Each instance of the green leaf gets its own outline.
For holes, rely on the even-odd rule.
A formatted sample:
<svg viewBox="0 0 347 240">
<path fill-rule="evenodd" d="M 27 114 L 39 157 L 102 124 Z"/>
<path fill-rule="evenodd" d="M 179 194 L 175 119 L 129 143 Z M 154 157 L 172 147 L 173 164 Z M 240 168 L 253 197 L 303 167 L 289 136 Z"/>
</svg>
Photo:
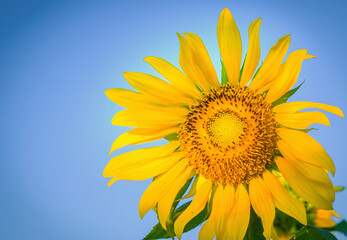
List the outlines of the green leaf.
<svg viewBox="0 0 347 240">
<path fill-rule="evenodd" d="M 151 231 L 143 240 L 149 240 L 165 238 L 171 238 L 171 237 L 167 231 L 162 227 L 160 223 L 159 223 L 155 225 Z M 176 220 L 183 211 L 188 207 L 191 202 L 190 200 L 189 202 L 188 202 L 184 204 L 174 211 L 173 215 L 173 219 Z"/>
<path fill-rule="evenodd" d="M 155 225 L 151 231 L 143 240 L 151 240 L 156 239 L 169 238 L 171 237 L 163 228 L 160 223 L 159 223 Z"/>
<path fill-rule="evenodd" d="M 164 137 L 167 141 L 171 142 L 172 141 L 178 141 L 178 134 L 176 133 L 172 133 Z"/>
<path fill-rule="evenodd" d="M 290 97 L 299 89 L 304 82 L 302 82 L 299 86 L 295 88 L 290 90 L 285 94 L 277 100 L 276 101 L 272 103 L 272 107 L 274 107 L 280 104 L 287 102 L 287 101 L 289 98 Z"/>
<path fill-rule="evenodd" d="M 149 240 L 171 238 L 170 234 L 163 229 L 160 223 L 158 223 L 158 224 L 154 226 L 152 230 L 143 240 Z M 206 206 L 203 210 L 190 221 L 187 224 L 184 229 L 184 233 L 191 230 L 198 226 L 207 219 L 208 215 L 207 207 Z M 190 201 L 186 203 L 185 203 L 178 208 L 173 212 L 173 220 L 176 221 L 176 220 L 183 212 L 189 205 L 192 202 Z"/>
<path fill-rule="evenodd" d="M 185 227 L 183 232 L 187 232 L 193 229 L 198 226 L 205 221 L 208 217 L 208 210 L 206 205 L 205 208 L 197 215 L 190 221 L 189 221 Z"/>
<path fill-rule="evenodd" d="M 307 225 L 300 229 L 290 240 L 337 240 L 337 238 L 328 231 L 323 229 L 318 228 L 310 225 Z"/>
<path fill-rule="evenodd" d="M 225 66 L 222 60 L 221 59 L 222 73 L 221 71 L 222 79 L 221 85 L 224 85 L 228 83 L 229 82 L 226 71 Z"/>
<path fill-rule="evenodd" d="M 325 230 L 332 231 L 336 231 L 342 233 L 346 236 L 347 236 L 347 222 L 344 220 L 342 220 L 342 221 L 335 225 L 334 227 L 330 228 L 324 228 Z"/>
<path fill-rule="evenodd" d="M 251 209 L 250 216 L 250 220 L 248 228 L 244 238 L 244 240 L 262 240 L 266 238 L 263 235 L 263 228 L 262 223 L 260 218 L 254 211 L 252 207 Z"/>
<path fill-rule="evenodd" d="M 175 209 L 179 202 L 180 201 L 178 200 L 182 198 L 184 194 L 187 190 L 191 183 L 193 179 L 194 178 L 190 178 L 180 190 L 176 196 L 175 200 L 172 206 L 173 208 L 174 209 Z"/>
<path fill-rule="evenodd" d="M 187 190 L 190 185 L 192 181 L 192 178 L 190 178 L 180 190 L 177 194 L 175 198 L 175 200 L 172 205 L 170 214 L 168 217 L 166 224 L 167 231 L 172 238 L 175 236 L 174 229 L 174 222 L 175 220 L 173 214 L 176 208 L 180 201 L 179 201 Z"/>
</svg>

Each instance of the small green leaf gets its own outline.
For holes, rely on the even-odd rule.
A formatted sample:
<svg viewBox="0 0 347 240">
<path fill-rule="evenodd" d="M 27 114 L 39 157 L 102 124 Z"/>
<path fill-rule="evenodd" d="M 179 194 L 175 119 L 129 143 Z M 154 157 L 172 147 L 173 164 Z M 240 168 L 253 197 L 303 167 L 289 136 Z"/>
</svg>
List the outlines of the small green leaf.
<svg viewBox="0 0 347 240">
<path fill-rule="evenodd" d="M 299 86 L 295 88 L 290 90 L 285 94 L 277 100 L 276 101 L 272 103 L 272 107 L 274 107 L 280 104 L 287 102 L 287 101 L 289 98 L 290 97 L 299 89 L 304 82 L 302 82 Z"/>
<path fill-rule="evenodd" d="M 203 210 L 190 221 L 189 221 L 185 227 L 183 232 L 186 232 L 191 230 L 198 226 L 202 223 L 208 218 L 208 213 L 207 208 L 206 206 Z M 143 240 L 152 240 L 166 238 L 171 238 L 174 236 L 170 236 L 170 234 L 163 229 L 160 223 L 158 223 L 158 224 L 154 226 L 152 230 Z M 177 220 L 177 219 L 189 205 L 192 202 L 190 201 L 186 203 L 185 203 L 178 208 L 173 212 L 173 222 Z"/>
<path fill-rule="evenodd" d="M 155 225 L 151 231 L 143 240 L 150 240 L 166 238 L 170 238 L 170 236 L 163 228 L 160 223 L 159 223 Z"/>
<path fill-rule="evenodd" d="M 178 134 L 176 133 L 172 133 L 164 137 L 167 141 L 171 142 L 172 141 L 178 141 Z"/>
<path fill-rule="evenodd" d="M 225 66 L 222 60 L 221 59 L 222 73 L 221 71 L 222 79 L 221 85 L 224 85 L 228 83 L 229 82 L 226 71 Z"/>
<path fill-rule="evenodd" d="M 328 231 L 323 229 L 318 228 L 310 225 L 307 225 L 300 229 L 290 240 L 337 240 L 337 238 Z"/>
<path fill-rule="evenodd" d="M 342 220 L 342 221 L 335 225 L 334 227 L 330 228 L 325 228 L 325 230 L 332 231 L 336 231 L 342 233 L 346 236 L 347 236 L 347 222 L 344 220 Z"/>
</svg>

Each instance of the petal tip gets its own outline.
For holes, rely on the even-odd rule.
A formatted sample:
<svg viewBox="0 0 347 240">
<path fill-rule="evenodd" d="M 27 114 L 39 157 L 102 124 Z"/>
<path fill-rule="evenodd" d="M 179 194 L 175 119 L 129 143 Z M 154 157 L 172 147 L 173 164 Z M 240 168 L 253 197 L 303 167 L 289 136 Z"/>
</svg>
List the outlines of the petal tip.
<svg viewBox="0 0 347 240">
<path fill-rule="evenodd" d="M 262 19 L 263 18 L 259 18 L 254 21 L 256 25 L 257 24 L 258 25 L 259 24 L 260 26 Z"/>
<path fill-rule="evenodd" d="M 123 75 L 126 79 L 130 74 L 130 72 L 123 72 Z"/>
<path fill-rule="evenodd" d="M 315 56 L 310 54 L 306 54 L 305 59 L 318 58 Z"/>
<path fill-rule="evenodd" d="M 145 57 L 142 59 L 148 63 L 151 63 L 152 61 L 155 57 L 151 56 L 146 56 L 148 57 Z"/>
</svg>

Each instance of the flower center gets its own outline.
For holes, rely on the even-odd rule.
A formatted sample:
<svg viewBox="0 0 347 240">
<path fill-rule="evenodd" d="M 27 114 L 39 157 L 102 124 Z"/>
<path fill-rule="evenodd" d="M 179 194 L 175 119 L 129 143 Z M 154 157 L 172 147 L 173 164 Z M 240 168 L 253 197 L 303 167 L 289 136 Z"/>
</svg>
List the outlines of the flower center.
<svg viewBox="0 0 347 240">
<path fill-rule="evenodd" d="M 276 124 L 270 104 L 264 101 L 264 96 L 246 88 L 236 87 L 229 85 L 225 85 L 219 89 L 213 90 L 194 105 L 190 106 L 190 111 L 185 121 L 180 125 L 179 138 L 181 145 L 181 149 L 185 154 L 189 161 L 189 165 L 193 166 L 198 173 L 218 184 L 232 184 L 247 183 L 253 178 L 262 174 L 266 167 L 272 164 L 278 138 L 276 131 Z"/>
<path fill-rule="evenodd" d="M 241 137 L 244 133 L 244 129 L 245 125 L 236 113 L 229 110 L 225 110 L 227 111 L 218 112 L 208 120 L 207 125 L 207 131 L 211 141 L 215 143 L 222 148 L 228 148 L 233 143 L 238 142 Z"/>
</svg>

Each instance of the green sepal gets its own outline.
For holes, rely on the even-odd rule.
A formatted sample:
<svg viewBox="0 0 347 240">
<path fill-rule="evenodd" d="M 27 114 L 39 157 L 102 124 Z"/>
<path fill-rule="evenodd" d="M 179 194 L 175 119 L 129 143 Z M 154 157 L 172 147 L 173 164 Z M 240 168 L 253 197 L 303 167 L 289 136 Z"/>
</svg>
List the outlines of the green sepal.
<svg viewBox="0 0 347 240">
<path fill-rule="evenodd" d="M 189 221 L 185 227 L 183 232 L 187 232 L 193 229 L 198 226 L 202 223 L 208 218 L 208 213 L 207 208 L 206 206 L 203 210 L 190 221 Z M 159 223 L 154 226 L 152 230 L 143 240 L 150 240 L 166 238 L 173 238 L 168 232 L 164 230 L 160 223 Z M 189 205 L 192 202 L 190 201 L 186 203 L 185 203 L 178 208 L 173 212 L 173 222 L 177 220 L 177 219 Z"/>
<path fill-rule="evenodd" d="M 272 107 L 274 107 L 280 104 L 287 102 L 287 101 L 289 98 L 290 97 L 299 89 L 304 82 L 303 81 L 300 85 L 295 88 L 290 90 L 281 97 L 272 103 Z"/>
<path fill-rule="evenodd" d="M 244 60 L 241 68 L 240 71 L 238 82 L 240 83 L 242 76 L 245 62 L 247 55 L 246 56 Z"/>
<path fill-rule="evenodd" d="M 172 133 L 164 137 L 167 141 L 171 142 L 174 141 L 178 141 L 178 134 L 176 133 Z"/>
<path fill-rule="evenodd" d="M 342 233 L 346 236 L 347 236 L 347 224 L 346 220 L 343 220 L 337 224 L 333 227 L 329 228 L 323 228 L 328 231 L 330 231 L 328 232 L 334 231 Z"/>
<path fill-rule="evenodd" d="M 309 128 L 307 129 L 295 129 L 306 133 L 307 133 L 313 130 L 319 130 L 316 128 Z"/>
<path fill-rule="evenodd" d="M 177 209 L 176 208 L 179 202 L 179 198 L 180 199 L 182 198 L 184 194 L 187 190 L 191 183 L 193 179 L 194 178 L 190 178 L 180 190 L 176 196 L 175 200 L 172 206 L 173 209 Z"/>
<path fill-rule="evenodd" d="M 165 238 L 169 238 L 171 237 L 163 228 L 160 223 L 159 223 L 155 225 L 151 231 L 143 240 L 149 240 Z"/>
<path fill-rule="evenodd" d="M 262 63 L 260 66 L 255 72 L 252 78 L 252 80 L 255 78 L 259 71 L 262 66 L 263 62 Z"/>
<path fill-rule="evenodd" d="M 192 181 L 192 179 L 191 177 L 179 191 L 176 196 L 171 208 L 171 210 L 166 223 L 166 226 L 168 234 L 174 239 L 175 234 L 174 231 L 174 215 L 173 217 L 176 208 L 179 203 L 179 199 L 182 198 L 182 197 L 187 190 L 190 185 Z"/>
<path fill-rule="evenodd" d="M 300 229 L 290 240 L 337 240 L 337 238 L 328 231 L 323 229 L 318 228 L 311 225 L 307 225 Z"/>
<path fill-rule="evenodd" d="M 244 240 L 264 240 L 265 238 L 263 235 L 263 228 L 261 220 L 259 216 L 254 212 L 253 208 L 251 208 L 250 215 L 250 220 L 247 231 L 245 235 Z"/>
<path fill-rule="evenodd" d="M 221 61 L 221 65 L 222 69 L 221 72 L 221 76 L 222 80 L 221 85 L 224 85 L 228 83 L 229 82 L 226 71 L 225 66 L 222 60 Z"/>
<path fill-rule="evenodd" d="M 304 226 L 304 225 L 300 223 L 295 219 L 289 216 L 281 211 L 277 209 L 276 208 L 276 213 L 275 217 L 274 222 L 273 224 L 278 234 L 290 235 L 290 236 L 294 234 L 300 229 Z"/>
</svg>

